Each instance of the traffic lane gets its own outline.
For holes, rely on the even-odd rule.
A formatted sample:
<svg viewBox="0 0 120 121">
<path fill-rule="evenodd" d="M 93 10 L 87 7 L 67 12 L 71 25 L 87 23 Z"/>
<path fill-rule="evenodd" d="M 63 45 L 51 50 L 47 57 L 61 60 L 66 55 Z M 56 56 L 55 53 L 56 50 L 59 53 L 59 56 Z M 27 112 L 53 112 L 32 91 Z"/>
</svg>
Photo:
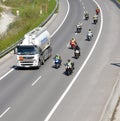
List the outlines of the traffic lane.
<svg viewBox="0 0 120 121">
<path fill-rule="evenodd" d="M 35 120 L 44 119 L 45 117 L 56 102 L 56 101 L 60 96 L 63 92 L 70 81 L 68 80 L 64 80 L 64 78 L 60 76 L 66 76 L 61 73 L 58 74 L 55 69 L 51 69 L 51 66 L 50 69 L 48 68 L 46 68 L 50 70 L 47 71 L 51 71 L 54 72 L 56 76 L 52 76 L 50 79 L 51 73 L 51 72 L 49 73 L 45 70 L 43 68 L 45 74 L 40 79 L 33 87 L 32 84 L 29 83 L 32 82 L 32 80 L 24 80 L 24 82 L 20 80 L 18 80 L 19 82 L 19 84 L 14 84 L 16 87 L 16 89 L 14 88 L 10 90 L 9 89 L 10 93 L 6 93 L 9 95 L 5 95 L 6 97 L 10 96 L 8 100 L 8 103 L 6 100 L 5 104 L 7 103 L 9 107 L 11 107 L 11 109 L 2 119 L 6 121 L 9 120 L 29 120 Z M 12 88 L 11 85 L 10 88 Z M 49 63 L 48 65 L 50 65 Z M 23 81 L 23 78 L 22 79 Z"/>
<path fill-rule="evenodd" d="M 19 72 L 15 70 L 15 72 L 13 69 L 13 73 L 9 74 L 7 77 L 1 78 L 1 83 L 0 81 L 1 85 L 0 84 L 1 89 L 0 87 L 1 93 L 1 97 L 2 101 L 1 99 L 1 104 L 7 101 L 9 100 L 7 100 L 5 101 L 6 98 L 10 96 L 8 96 L 9 95 L 13 95 L 15 95 L 10 92 L 16 92 L 13 87 L 14 87 L 14 82 L 18 84 L 18 85 L 22 85 L 20 86 L 19 87 L 21 89 L 24 82 L 24 80 L 29 80 L 30 83 L 32 79 L 33 80 L 36 80 L 36 78 L 40 76 L 39 75 L 37 72 L 37 75 L 39 76 L 34 76 L 35 75 L 33 70 L 33 72 L 28 70 L 20 70 Z M 15 85 L 15 87 L 17 87 L 19 86 Z M 7 89 L 11 89 L 12 90 L 7 90 Z M 8 94 L 8 95 L 7 94 L 6 94 L 8 91 Z M 29 76 L 33 75 L 32 76 L 32 77 Z M 27 86 L 29 84 L 28 82 Z M 12 85 L 11 87 L 9 86 Z M 12 98 L 13 96 L 10 97 Z M 34 77 L 35 77 L 36 77 L 35 79 Z M 22 78 L 23 77 L 25 78 Z M 23 81 L 20 81 L 21 80 Z"/>
<path fill-rule="evenodd" d="M 60 4 L 59 9 L 60 7 L 59 12 L 56 17 L 52 17 L 50 21 L 49 20 L 48 23 L 44 26 L 47 27 L 48 31 L 52 34 L 58 27 L 60 23 L 62 23 L 63 20 L 66 14 L 68 7 L 67 2 L 63 0 L 59 1 L 59 6 Z M 16 53 L 15 55 L 13 51 L 11 52 L 2 58 L 0 60 L 0 66 L 1 64 L 0 69 L 0 77 L 4 76 L 7 72 L 8 74 L 13 71 L 15 66 L 16 66 Z M 54 21 L 54 23 L 52 22 L 51 21 Z"/>
<path fill-rule="evenodd" d="M 27 88 L 28 90 L 27 86 L 31 81 L 34 77 L 36 73 L 32 74 L 33 72 L 32 70 L 30 74 L 29 70 L 28 72 L 23 71 L 23 73 L 21 70 L 17 72 L 20 72 L 18 73 L 15 71 L 12 72 L 14 73 L 11 73 L 8 77 L 4 78 L 3 80 L 4 83 L 4 80 L 8 82 L 8 79 L 9 80 L 11 79 L 15 81 L 16 80 L 17 80 L 16 84 L 17 84 L 16 88 L 18 89 L 16 91 L 13 87 L 12 85 L 10 88 L 12 90 L 7 91 L 10 93 L 7 93 L 11 96 L 8 96 L 13 98 L 11 99 L 7 100 L 8 102 L 5 103 L 9 104 L 10 108 L 11 107 L 13 106 L 11 106 L 13 102 L 14 105 L 15 103 L 15 99 L 19 99 L 20 93 L 22 93 L 22 91 L 20 91 L 20 89 L 23 90 L 25 91 L 23 92 L 27 92 Z M 49 89 L 49 87 L 48 80 L 54 80 L 52 81 L 55 82 L 56 82 L 56 79 L 54 79 L 58 77 L 51 77 L 52 76 L 51 75 L 54 75 L 54 73 L 52 73 L 52 74 L 51 73 L 49 69 L 48 70 L 49 66 L 48 67 L 47 64 L 48 61 L 49 63 L 49 59 L 43 67 L 44 69 L 44 71 L 41 67 L 40 71 L 39 69 L 41 76 L 43 71 L 43 76 L 46 72 L 46 74 L 50 74 L 49 77 L 48 75 L 48 79 L 45 79 L 47 81 L 44 81 L 44 85 L 47 85 L 47 88 L 45 89 Z M 56 85 L 53 90 L 55 93 L 56 91 L 54 90 L 56 89 L 59 91 L 56 93 L 60 93 L 61 94 L 54 96 L 56 95 L 52 95 L 51 98 L 55 100 L 56 102 L 55 98 L 56 100 L 56 97 L 60 96 L 64 89 L 65 91 L 65 87 L 63 90 L 61 88 L 60 91 L 58 90 L 59 88 L 56 88 Z M 63 80 L 64 80 L 64 77 L 65 75 L 63 73 L 63 69 L 61 74 L 60 72 L 60 75 L 62 74 L 63 76 L 62 79 L 60 79 L 61 76 L 58 76 L 60 78 L 57 79 Z M 20 80 L 24 80 L 22 81 L 26 80 L 26 82 L 24 86 L 24 90 L 23 87 L 22 86 L 24 82 L 20 82 Z M 66 84 L 66 80 L 64 83 L 60 81 L 61 85 L 63 85 L 60 87 L 64 87 L 64 84 L 66 88 L 65 82 Z M 49 105 L 53 104 L 49 102 L 54 102 L 54 101 L 50 101 L 50 99 L 49 97 L 47 104 L 51 104 Z M 9 87 L 9 84 L 7 84 L 7 85 L 3 87 L 7 88 L 8 85 Z M 34 102 L 34 99 L 31 97 L 32 98 L 31 103 Z M 22 103 L 19 107 L 23 107 L 23 109 L 25 108 L 22 105 Z M 26 100 L 23 105 L 28 103 Z M 11 114 L 10 117 L 8 118 L 9 120 L 11 116 L 11 119 L 13 117 Z M 34 110 L 33 111 L 32 109 L 31 114 L 33 114 Z M 57 75 L 59 72 L 54 71 L 57 73 L 55 75 Z M 12 100 L 11 102 L 10 104 L 9 102 L 9 100 Z M 23 110 L 21 110 L 21 116 L 23 111 Z M 12 92 L 16 92 L 18 94 L 16 94 Z M 42 98 L 40 99 L 46 99 L 44 98 L 46 97 Z M 59 87 L 60 84 L 58 84 L 58 87 Z M 38 76 L 39 78 L 39 75 L 37 72 Z M 68 80 L 67 84 L 68 86 L 68 82 L 69 82 Z M 10 111 L 12 111 L 12 108 L 11 109 Z M 26 118 L 27 120 L 27 117 L 23 117 Z M 39 88 L 42 89 L 42 88 L 43 87 Z M 18 102 L 20 101 L 18 100 L 17 100 Z M 43 105 L 46 106 L 46 104 Z M 51 70 L 51 65 L 50 68 Z M 69 80 L 68 77 L 67 79 Z M 40 81 L 41 83 L 41 78 Z M 20 84 L 17 83 L 19 82 Z M 47 67 L 47 71 L 46 70 Z M 50 79 L 50 77 L 52 78 Z M 27 111 L 26 113 L 28 113 Z M 37 119 L 39 119 L 38 117 Z M 63 44 L 62 45 L 63 47 Z M 49 65 L 51 64 L 48 64 Z M 16 76 L 13 76 L 14 75 Z M 47 110 L 46 111 L 47 113 Z M 17 111 L 16 112 L 17 114 Z M 30 112 L 29 113 L 30 115 Z M 10 81 L 9 82 L 10 83 Z"/>
<path fill-rule="evenodd" d="M 10 52 L 10 53 L 0 59 L 0 79 L 1 81 L 1 77 L 12 69 L 16 63 L 16 55 L 15 57 L 13 52 Z"/>
<path fill-rule="evenodd" d="M 99 120 L 102 114 L 102 112 L 107 101 L 111 93 L 114 84 L 117 79 L 119 72 L 119 64 L 117 65 L 119 61 L 119 54 L 118 52 L 120 51 L 119 44 L 120 44 L 119 39 L 119 33 L 120 29 L 119 26 L 120 16 L 118 8 L 110 1 L 104 1 L 100 0 L 102 1 L 97 1 L 100 5 L 102 8 L 104 16 L 104 22 L 101 36 L 97 45 L 91 57 L 75 83 L 70 91 L 56 111 L 53 115 L 50 121 L 60 121 L 58 120 L 67 121 L 65 120 L 73 121 L 73 120 L 77 121 L 81 120 L 88 121 L 94 121 Z M 117 61 L 116 66 L 110 63 Z M 112 5 L 112 10 L 111 8 Z M 113 25 L 114 22 L 114 27 Z"/>
<path fill-rule="evenodd" d="M 14 97 L 14 94 L 12 94 L 12 92 L 16 92 L 18 94 L 19 92 L 22 89 L 23 83 L 25 83 L 25 81 L 22 81 L 22 82 L 21 81 L 19 81 L 19 79 L 21 80 L 25 80 L 25 79 L 21 78 L 21 74 L 23 75 L 22 73 L 19 72 L 18 76 L 15 72 L 14 74 L 11 74 L 12 76 L 11 77 L 8 76 L 10 78 L 6 79 L 4 74 L 6 74 L 7 71 L 9 76 L 9 73 L 11 73 L 12 71 L 14 71 L 14 67 L 16 66 L 14 65 L 16 63 L 16 55 L 13 54 L 13 52 L 10 53 L 10 54 L 7 55 L 8 55 L 2 58 L 0 61 L 1 64 L 1 77 L 0 80 L 1 80 L 1 85 L 0 84 L 1 87 L 0 90 L 1 90 L 1 94 L 0 94 L 1 99 L 3 99 L 0 101 L 1 102 L 1 112 L 0 113 L 2 113 L 5 110 L 5 108 L 7 108 L 7 104 L 9 104 L 7 99 L 8 99 L 8 97 L 11 98 L 11 99 L 9 99 L 9 100 L 14 100 L 12 99 Z M 24 69 L 24 74 L 26 75 L 25 78 L 27 77 L 29 77 L 29 74 L 31 75 L 31 73 L 28 74 L 29 71 L 27 70 L 27 74 Z M 33 76 L 36 77 L 36 78 L 33 79 L 33 78 L 28 79 L 31 84 L 33 80 L 35 80 L 37 78 L 36 76 Z M 18 79 L 17 79 L 18 81 L 16 81 L 16 78 L 11 78 L 14 77 L 15 74 Z M 15 85 L 16 84 L 16 82 L 18 82 L 18 85 Z M 61 20 L 64 16 L 61 16 Z M 22 85 L 18 87 L 18 85 Z M 15 89 L 13 87 L 17 87 Z M 64 8 L 67 9 L 67 7 Z M 9 81 L 6 81 L 6 80 L 9 80 Z M 26 84 L 29 85 L 29 83 Z M 5 106 L 2 106 L 4 104 Z M 63 6 L 61 6 L 63 8 Z M 11 69 L 10 71 L 9 69 Z M 20 84 L 19 82 L 21 82 Z M 21 89 L 19 90 L 19 88 Z M 10 97 L 9 95 L 11 95 Z M 60 9 L 63 10 L 63 9 Z M 18 90 L 15 90 L 18 89 Z M 64 13 L 65 14 L 65 12 Z M 57 26 L 56 27 L 57 28 Z M 19 77 L 20 76 L 20 78 Z M 10 79 L 12 79 L 10 80 Z M 11 85 L 13 85 L 11 86 Z M 7 93 L 9 93 L 7 94 Z M 60 3 L 61 4 L 61 3 Z M 60 22 L 60 21 L 59 21 Z M 55 26 L 54 26 L 55 27 Z M 23 71 L 23 70 L 22 70 Z M 38 74 L 39 75 L 39 74 Z M 4 75 L 4 76 L 3 75 Z M 7 75 L 6 75 L 7 76 Z M 5 79 L 4 79 L 5 78 Z M 16 82 L 15 81 L 16 81 Z M 14 82 L 15 82 L 15 83 Z M 22 83 L 23 82 L 23 83 Z M 10 84 L 9 83 L 10 83 Z M 10 102 L 10 101 L 9 101 Z"/>
<path fill-rule="evenodd" d="M 54 35 L 53 34 L 63 21 L 65 19 L 66 15 L 69 10 L 69 4 L 67 0 L 60 0 L 59 3 L 59 8 L 58 12 L 56 12 L 50 20 L 46 23 L 45 27 L 47 27 L 47 28 L 50 33 L 50 35 Z"/>
<path fill-rule="evenodd" d="M 69 53 L 65 55 L 69 55 L 71 52 L 70 51 L 72 50 L 68 51 Z M 62 71 L 63 73 L 64 68 Z M 72 31 L 74 30 L 72 29 L 71 29 Z M 70 57 L 72 57 L 71 54 Z M 74 16 L 74 18 L 75 18 L 75 17 Z M 73 26 L 74 26 L 74 25 L 73 24 Z M 62 44 L 63 46 L 63 43 Z M 64 52 L 65 52 L 65 51 L 64 50 Z M 76 70 L 77 70 L 77 69 L 76 68 Z M 56 73 L 56 75 L 57 75 L 57 74 Z M 28 76 L 29 76 L 29 75 L 28 74 Z M 18 96 L 19 96 L 19 95 L 18 94 Z"/>
</svg>

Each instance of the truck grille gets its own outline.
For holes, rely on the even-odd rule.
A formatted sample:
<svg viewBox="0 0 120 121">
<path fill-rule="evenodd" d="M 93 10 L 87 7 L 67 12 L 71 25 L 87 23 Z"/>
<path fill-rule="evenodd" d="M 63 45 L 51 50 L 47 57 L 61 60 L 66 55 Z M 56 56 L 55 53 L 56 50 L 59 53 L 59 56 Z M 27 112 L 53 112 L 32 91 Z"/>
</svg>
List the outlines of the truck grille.
<svg viewBox="0 0 120 121">
<path fill-rule="evenodd" d="M 25 66 L 23 65 L 28 66 L 32 66 L 33 65 L 33 61 L 23 61 L 25 62 L 21 62 L 21 65 Z"/>
<path fill-rule="evenodd" d="M 33 66 L 34 64 L 34 56 L 23 56 L 22 58 L 24 59 L 19 60 L 20 65 L 25 67 L 26 66 Z"/>
<path fill-rule="evenodd" d="M 34 59 L 34 57 L 22 57 L 25 59 Z"/>
<path fill-rule="evenodd" d="M 33 61 L 24 61 L 20 63 L 26 63 L 24 64 L 29 63 L 33 63 Z"/>
</svg>

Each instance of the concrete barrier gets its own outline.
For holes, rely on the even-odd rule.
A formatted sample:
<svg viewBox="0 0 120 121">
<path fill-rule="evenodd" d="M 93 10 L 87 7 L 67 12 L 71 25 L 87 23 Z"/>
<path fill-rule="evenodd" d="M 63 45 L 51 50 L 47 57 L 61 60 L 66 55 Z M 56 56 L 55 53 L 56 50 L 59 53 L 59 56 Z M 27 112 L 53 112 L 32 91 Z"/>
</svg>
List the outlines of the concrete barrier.
<svg viewBox="0 0 120 121">
<path fill-rule="evenodd" d="M 105 106 L 101 117 L 99 121 L 112 121 L 112 119 L 116 106 L 117 106 L 120 95 L 120 72 L 119 75 L 117 79 L 114 84 L 112 91 L 108 100 Z"/>
<path fill-rule="evenodd" d="M 120 72 L 119 75 L 117 79 L 118 80 L 116 80 L 114 85 L 110 96 L 105 106 L 100 119 L 99 121 L 112 121 L 113 116 L 114 112 L 119 100 L 120 96 Z M 117 1 L 119 0 L 111 0 L 117 5 L 120 9 L 120 2 Z"/>
</svg>

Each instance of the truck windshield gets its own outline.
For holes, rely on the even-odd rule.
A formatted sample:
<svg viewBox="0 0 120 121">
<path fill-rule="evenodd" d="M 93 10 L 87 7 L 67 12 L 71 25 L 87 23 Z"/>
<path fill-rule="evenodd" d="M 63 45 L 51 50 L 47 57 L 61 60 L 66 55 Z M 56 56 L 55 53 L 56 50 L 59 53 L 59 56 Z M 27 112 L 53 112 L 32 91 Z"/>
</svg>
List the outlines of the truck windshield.
<svg viewBox="0 0 120 121">
<path fill-rule="evenodd" d="M 36 47 L 32 46 L 18 46 L 17 49 L 17 54 L 20 55 L 33 55 L 38 53 L 38 49 Z"/>
</svg>

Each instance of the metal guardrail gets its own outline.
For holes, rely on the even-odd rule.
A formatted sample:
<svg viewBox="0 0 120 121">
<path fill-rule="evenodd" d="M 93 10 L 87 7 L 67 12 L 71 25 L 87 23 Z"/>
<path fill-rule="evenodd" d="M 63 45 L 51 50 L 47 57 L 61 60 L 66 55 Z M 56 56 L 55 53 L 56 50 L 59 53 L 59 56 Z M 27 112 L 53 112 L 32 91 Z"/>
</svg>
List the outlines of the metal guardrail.
<svg viewBox="0 0 120 121">
<path fill-rule="evenodd" d="M 0 53 L 0 58 L 4 56 L 16 48 L 16 46 L 22 42 L 23 38 L 21 39 L 14 44 L 9 47 L 1 52 Z M 56 0 L 56 5 L 53 11 L 52 12 L 45 21 L 44 21 L 38 26 L 42 27 L 49 21 L 56 11 L 58 7 L 59 3 L 59 0 Z"/>
<path fill-rule="evenodd" d="M 120 9 L 120 2 L 117 0 L 111 0 L 117 5 Z"/>
</svg>

